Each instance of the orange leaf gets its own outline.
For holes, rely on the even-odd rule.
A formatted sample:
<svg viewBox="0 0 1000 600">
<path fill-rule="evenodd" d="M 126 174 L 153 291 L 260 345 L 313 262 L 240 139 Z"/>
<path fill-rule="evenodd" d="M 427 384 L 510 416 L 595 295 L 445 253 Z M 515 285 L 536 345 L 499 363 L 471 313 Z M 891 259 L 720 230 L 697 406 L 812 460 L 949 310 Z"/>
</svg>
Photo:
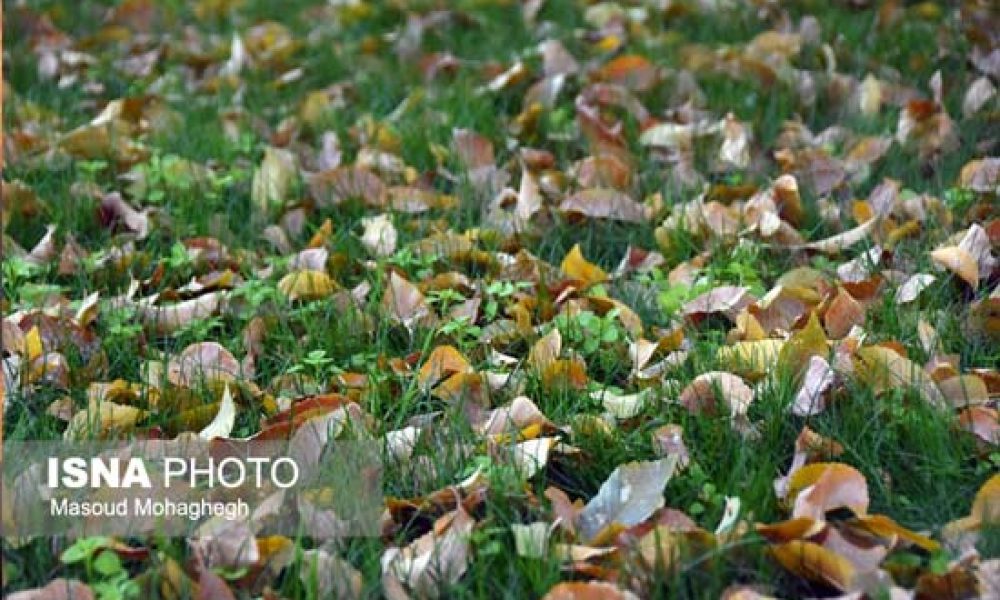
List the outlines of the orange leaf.
<svg viewBox="0 0 1000 600">
<path fill-rule="evenodd" d="M 467 373 L 472 371 L 472 367 L 466 358 L 452 346 L 447 345 L 436 347 L 424 363 L 417 375 L 417 380 L 420 385 L 426 387 L 432 386 L 442 379 L 456 373 Z"/>
<path fill-rule="evenodd" d="M 854 326 L 862 326 L 865 321 L 865 307 L 843 289 L 839 289 L 837 294 L 826 311 L 824 318 L 827 331 L 831 337 L 837 339 L 845 337 Z"/>
<path fill-rule="evenodd" d="M 627 590 L 623 590 L 610 583 L 595 581 L 588 582 L 568 582 L 560 583 L 549 590 L 542 600 L 638 600 L 637 596 Z"/>
</svg>

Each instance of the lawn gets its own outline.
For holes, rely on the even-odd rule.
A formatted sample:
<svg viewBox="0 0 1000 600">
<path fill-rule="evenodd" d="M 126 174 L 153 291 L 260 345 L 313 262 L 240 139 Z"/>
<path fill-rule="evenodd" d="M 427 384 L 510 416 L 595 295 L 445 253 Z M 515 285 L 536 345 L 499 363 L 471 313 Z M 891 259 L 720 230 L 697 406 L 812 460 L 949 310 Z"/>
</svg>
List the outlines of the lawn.
<svg viewBox="0 0 1000 600">
<path fill-rule="evenodd" d="M 96 440 L 301 440 L 308 427 L 322 427 L 334 444 L 375 447 L 381 475 L 377 527 L 368 535 L 331 535 L 307 505 L 311 494 L 355 494 L 351 489 L 293 490 L 296 531 L 271 534 L 254 519 L 221 534 L 20 535 L 9 508 L 3 509 L 3 595 L 12 598 L 601 598 L 1000 597 L 1000 62 L 1000 11 L 989 2 L 453 0 L 333 0 L 8 1 L 3 17 L 3 430 L 6 495 L 12 454 L 26 439 L 77 445 Z"/>
</svg>

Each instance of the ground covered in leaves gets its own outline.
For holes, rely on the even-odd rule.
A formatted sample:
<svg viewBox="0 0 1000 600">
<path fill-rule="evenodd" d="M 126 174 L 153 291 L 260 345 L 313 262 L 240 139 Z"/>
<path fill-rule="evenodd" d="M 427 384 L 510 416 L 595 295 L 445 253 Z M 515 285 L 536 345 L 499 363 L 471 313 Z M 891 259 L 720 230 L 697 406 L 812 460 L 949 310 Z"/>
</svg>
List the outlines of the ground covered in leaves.
<svg viewBox="0 0 1000 600">
<path fill-rule="evenodd" d="M 3 16 L 3 439 L 283 438 L 314 419 L 335 426 L 334 435 L 382 440 L 385 504 L 380 536 L 329 540 L 256 535 L 253 522 L 234 534 L 245 552 L 201 552 L 234 539 L 160 537 L 3 540 L 3 590 L 13 598 L 442 597 L 998 598 L 1000 331 L 1000 126 L 1000 15 L 990 2 L 740 1 L 399 0 L 8 2 Z"/>
</svg>

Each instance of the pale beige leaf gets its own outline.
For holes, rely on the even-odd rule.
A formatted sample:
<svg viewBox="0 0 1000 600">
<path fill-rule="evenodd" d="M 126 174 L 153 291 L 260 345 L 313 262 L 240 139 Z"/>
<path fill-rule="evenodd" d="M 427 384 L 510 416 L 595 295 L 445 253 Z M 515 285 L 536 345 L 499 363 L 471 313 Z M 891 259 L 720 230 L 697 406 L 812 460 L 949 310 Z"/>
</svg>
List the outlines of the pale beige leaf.
<svg viewBox="0 0 1000 600">
<path fill-rule="evenodd" d="M 664 505 L 663 489 L 674 473 L 678 460 L 676 454 L 656 461 L 627 463 L 616 468 L 577 517 L 577 527 L 582 539 L 589 540 L 593 538 L 604 528 L 612 524 L 618 524 L 628 527 L 640 523 L 646 519 L 657 509 Z"/>
<path fill-rule="evenodd" d="M 938 265 L 950 271 L 967 283 L 974 289 L 978 287 L 979 281 L 979 270 L 978 265 L 975 259 L 968 251 L 956 246 L 951 246 L 937 249 L 931 252 L 931 258 Z"/>
<path fill-rule="evenodd" d="M 361 224 L 364 229 L 361 239 L 363 245 L 369 253 L 377 257 L 386 257 L 391 255 L 396 251 L 397 237 L 397 232 L 388 214 L 384 214 L 376 216 L 362 218 Z"/>
<path fill-rule="evenodd" d="M 216 438 L 224 438 L 229 437 L 235 424 L 236 410 L 236 406 L 234 402 L 228 385 L 226 385 L 218 412 L 210 424 L 199 432 L 199 437 L 209 440 Z"/>
</svg>

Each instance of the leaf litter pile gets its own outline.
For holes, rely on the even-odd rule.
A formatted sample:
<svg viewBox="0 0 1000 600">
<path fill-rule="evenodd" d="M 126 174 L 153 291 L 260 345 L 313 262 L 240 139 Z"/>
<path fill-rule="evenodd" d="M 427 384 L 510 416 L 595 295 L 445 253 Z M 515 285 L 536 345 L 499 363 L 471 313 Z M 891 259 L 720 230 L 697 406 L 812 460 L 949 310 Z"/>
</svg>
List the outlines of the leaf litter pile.
<svg viewBox="0 0 1000 600">
<path fill-rule="evenodd" d="M 491 0 L 125 2 L 9 2 L 5 12 L 3 158 L 3 439 L 288 438 L 309 422 L 336 423 L 331 436 L 380 440 L 385 484 L 381 537 L 326 540 L 256 535 L 254 526 L 184 538 L 4 539 L 3 592 L 13 598 L 543 597 L 550 598 L 967 598 L 1000 596 L 1000 428 L 997 407 L 1000 396 L 1000 13 L 991 2 L 936 3 Z"/>
</svg>

